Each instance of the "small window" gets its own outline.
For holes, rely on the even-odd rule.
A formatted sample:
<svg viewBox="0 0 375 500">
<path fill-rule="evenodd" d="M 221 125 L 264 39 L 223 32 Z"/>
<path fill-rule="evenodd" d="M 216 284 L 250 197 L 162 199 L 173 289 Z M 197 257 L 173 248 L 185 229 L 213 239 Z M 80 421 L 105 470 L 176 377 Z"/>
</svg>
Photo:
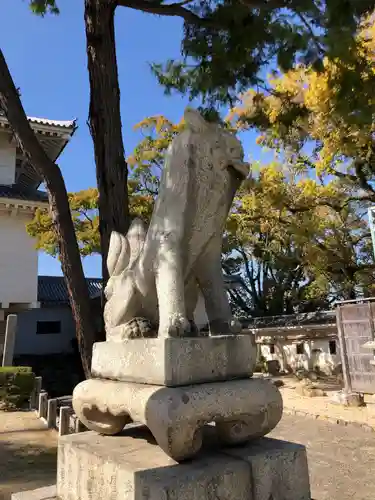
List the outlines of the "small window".
<svg viewBox="0 0 375 500">
<path fill-rule="evenodd" d="M 304 354 L 304 343 L 300 343 L 296 344 L 296 353 L 299 354 Z"/>
<path fill-rule="evenodd" d="M 337 349 L 336 342 L 335 340 L 331 340 L 330 342 L 329 340 L 329 353 L 332 355 L 336 355 L 337 353 Z"/>
<path fill-rule="evenodd" d="M 274 344 L 270 344 L 269 347 L 270 350 L 270 354 L 274 354 L 275 352 L 275 346 Z"/>
<path fill-rule="evenodd" d="M 61 322 L 59 321 L 37 321 L 36 335 L 37 334 L 57 334 L 61 333 Z"/>
</svg>

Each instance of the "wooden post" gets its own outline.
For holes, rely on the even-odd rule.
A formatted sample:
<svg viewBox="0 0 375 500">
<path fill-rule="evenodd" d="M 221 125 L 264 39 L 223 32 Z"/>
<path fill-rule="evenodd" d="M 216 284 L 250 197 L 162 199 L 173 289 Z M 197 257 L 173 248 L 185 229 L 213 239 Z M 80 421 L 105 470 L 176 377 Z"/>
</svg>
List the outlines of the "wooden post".
<svg viewBox="0 0 375 500">
<path fill-rule="evenodd" d="M 2 366 L 12 366 L 13 362 L 14 350 L 16 333 L 17 325 L 17 315 L 13 314 L 9 314 L 7 318 L 6 326 L 5 339 L 3 354 L 2 362 Z"/>
<path fill-rule="evenodd" d="M 48 399 L 47 419 L 47 424 L 48 428 L 53 428 L 56 426 L 57 408 L 57 400 L 55 399 L 50 399 L 49 401 Z"/>
<path fill-rule="evenodd" d="M 345 387 L 346 392 L 351 393 L 352 389 L 348 359 L 346 345 L 343 331 L 342 326 L 342 319 L 341 306 L 337 304 L 336 313 L 336 319 L 339 339 L 340 345 L 341 355 L 342 361 L 343 375 Z"/>
<path fill-rule="evenodd" d="M 39 394 L 39 405 L 38 414 L 39 418 L 43 418 L 46 419 L 47 417 L 48 393 L 47 395 L 47 392 L 44 391 Z"/>
<path fill-rule="evenodd" d="M 69 434 L 69 428 L 70 414 L 71 408 L 68 406 L 63 406 L 61 407 L 60 408 L 59 429 L 59 436 L 63 436 L 67 434 Z"/>
</svg>

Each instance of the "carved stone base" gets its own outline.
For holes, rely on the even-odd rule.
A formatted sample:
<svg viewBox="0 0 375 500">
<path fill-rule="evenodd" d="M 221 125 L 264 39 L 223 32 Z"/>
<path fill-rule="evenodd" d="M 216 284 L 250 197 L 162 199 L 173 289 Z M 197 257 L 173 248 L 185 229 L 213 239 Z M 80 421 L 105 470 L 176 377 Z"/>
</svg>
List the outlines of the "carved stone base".
<svg viewBox="0 0 375 500">
<path fill-rule="evenodd" d="M 181 338 L 131 339 L 120 343 L 108 341 L 94 344 L 92 363 L 92 374 L 94 378 L 99 378 L 158 385 L 173 387 L 222 380 L 248 377 L 252 375 L 256 360 L 256 349 L 253 336 L 247 335 L 231 335 L 199 338 Z"/>
<path fill-rule="evenodd" d="M 134 428 L 117 437 L 100 436 L 91 432 L 65 436 L 59 439 L 57 486 L 14 494 L 11 500 L 177 500 L 311 500 L 308 467 L 305 448 L 300 445 L 264 437 L 251 444 L 238 448 L 211 449 L 208 445 L 198 458 L 189 463 L 177 464 L 171 459 L 153 442 L 152 437 L 144 428 Z"/>
<path fill-rule="evenodd" d="M 110 435 L 118 434 L 130 421 L 144 423 L 150 430 L 161 448 L 176 461 L 181 461 L 192 457 L 200 451 L 202 444 L 202 429 L 205 423 L 215 422 L 218 438 L 222 444 L 234 445 L 265 435 L 273 429 L 282 417 L 282 399 L 279 390 L 267 381 L 256 379 L 248 379 L 172 388 L 106 380 L 90 379 L 79 384 L 73 391 L 73 406 L 76 413 L 85 426 L 100 433 Z"/>
</svg>

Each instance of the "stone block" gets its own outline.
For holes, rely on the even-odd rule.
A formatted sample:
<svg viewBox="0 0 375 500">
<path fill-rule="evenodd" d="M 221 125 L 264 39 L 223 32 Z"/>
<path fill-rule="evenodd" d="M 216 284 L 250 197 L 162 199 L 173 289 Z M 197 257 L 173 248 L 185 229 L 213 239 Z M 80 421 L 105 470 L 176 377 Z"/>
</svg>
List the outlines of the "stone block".
<svg viewBox="0 0 375 500">
<path fill-rule="evenodd" d="M 280 372 L 280 362 L 277 360 L 268 360 L 267 359 L 266 364 L 267 373 L 274 376 L 278 375 Z"/>
<path fill-rule="evenodd" d="M 251 481 L 248 464 L 243 461 L 220 454 L 207 453 L 199 459 L 187 464 L 177 464 L 152 442 L 148 433 L 143 429 L 133 429 L 130 435 L 113 437 L 101 436 L 91 432 L 66 436 L 59 440 L 57 486 L 57 495 L 60 500 L 162 500 L 168 499 L 191 500 L 219 499 L 224 500 L 251 500 Z"/>
<path fill-rule="evenodd" d="M 309 478 L 305 448 L 300 445 L 268 438 L 262 438 L 245 447 L 234 449 L 218 449 L 213 446 L 207 446 L 200 458 L 189 463 L 177 464 L 158 447 L 145 427 L 137 426 L 122 435 L 114 437 L 102 436 L 90 432 L 62 437 L 59 442 L 58 461 L 57 488 L 52 487 L 20 493 L 13 495 L 13 500 L 161 500 L 169 499 L 174 500 L 311 500 Z"/>
<path fill-rule="evenodd" d="M 283 407 L 282 398 L 278 389 L 268 381 L 259 379 L 246 379 L 171 388 L 167 387 L 106 380 L 90 379 L 80 383 L 74 390 L 72 400 L 75 413 L 87 428 L 103 434 L 114 435 L 118 433 L 130 422 L 139 422 L 147 426 L 164 452 L 179 462 L 195 456 L 200 450 L 202 445 L 202 431 L 205 424 L 213 421 L 221 444 L 238 444 L 265 435 L 273 429 L 281 419 Z"/>
<path fill-rule="evenodd" d="M 107 341 L 94 344 L 92 362 L 92 377 L 123 381 L 169 386 L 171 387 L 248 377 L 252 375 L 256 360 L 256 349 L 253 337 L 249 335 L 232 335 L 198 338 L 154 338 L 125 340 L 120 343 Z"/>
<path fill-rule="evenodd" d="M 304 446 L 289 442 L 268 438 L 262 438 L 244 447 L 224 450 L 225 453 L 234 458 L 242 460 L 250 465 L 253 495 L 251 500 L 311 500 L 310 484 L 306 450 Z"/>
<path fill-rule="evenodd" d="M 11 500 L 56 500 L 56 485 L 51 485 L 53 486 L 44 487 L 33 490 L 24 491 L 12 494 Z"/>
<path fill-rule="evenodd" d="M 326 396 L 326 394 L 324 390 L 318 387 L 314 387 L 309 380 L 309 384 L 306 384 L 303 379 L 300 384 L 296 386 L 296 392 L 302 396 L 307 397 L 322 397 Z"/>
<path fill-rule="evenodd" d="M 351 392 L 351 393 L 344 390 L 333 393 L 331 397 L 331 403 L 338 404 L 350 407 L 358 407 L 365 406 L 364 397 L 362 394 Z"/>
</svg>

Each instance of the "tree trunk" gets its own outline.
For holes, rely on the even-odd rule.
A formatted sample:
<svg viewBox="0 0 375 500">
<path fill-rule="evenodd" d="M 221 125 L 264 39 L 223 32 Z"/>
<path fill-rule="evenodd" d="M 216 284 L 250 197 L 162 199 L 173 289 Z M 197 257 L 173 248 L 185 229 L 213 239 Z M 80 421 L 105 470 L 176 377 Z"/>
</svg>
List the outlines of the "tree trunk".
<svg viewBox="0 0 375 500">
<path fill-rule="evenodd" d="M 114 16 L 117 1 L 112 0 L 85 0 L 85 19 L 88 65 L 90 85 L 90 98 L 89 125 L 94 145 L 97 181 L 99 194 L 99 227 L 101 240 L 103 286 L 109 278 L 106 263 L 111 232 L 116 231 L 126 235 L 129 225 L 129 216 L 127 178 L 127 165 L 125 159 L 122 132 L 120 109 L 120 91 L 119 87 L 116 54 L 114 22 Z"/>
<path fill-rule="evenodd" d="M 95 332 L 91 315 L 89 297 L 70 210 L 66 188 L 60 169 L 55 163 L 51 161 L 40 144 L 29 124 L 3 54 L 0 49 L 0 105 L 6 116 L 14 132 L 20 146 L 27 158 L 45 182 L 47 188 L 51 214 L 58 237 L 61 262 L 66 283 L 73 315 L 76 325 L 76 333 L 84 371 L 86 377 L 90 377 L 90 371 L 92 347 Z"/>
</svg>

